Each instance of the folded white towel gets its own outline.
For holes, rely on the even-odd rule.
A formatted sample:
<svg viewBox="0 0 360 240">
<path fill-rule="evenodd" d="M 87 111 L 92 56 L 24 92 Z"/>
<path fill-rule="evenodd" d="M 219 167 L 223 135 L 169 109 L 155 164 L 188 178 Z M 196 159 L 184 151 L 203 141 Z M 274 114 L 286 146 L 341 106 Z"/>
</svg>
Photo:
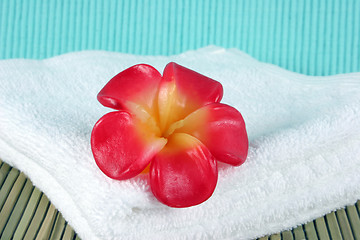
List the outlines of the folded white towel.
<svg viewBox="0 0 360 240">
<path fill-rule="evenodd" d="M 324 77 L 312 77 L 290 72 L 273 65 L 262 63 L 237 50 L 227 50 L 215 47 L 208 47 L 170 57 L 150 56 L 138 56 L 108 52 L 92 51 L 72 53 L 44 60 L 0 60 L 0 158 L 25 172 L 36 186 L 44 192 L 83 239 L 246 239 L 277 232 L 301 224 L 360 199 L 360 73 L 347 74 Z M 96 95 L 111 77 L 128 67 L 140 63 L 148 63 L 161 71 L 170 60 L 176 62 L 221 82 L 224 88 L 223 102 L 236 107 L 242 114 L 246 122 L 250 141 L 249 157 L 241 167 L 224 167 L 219 170 L 219 181 L 213 196 L 201 205 L 183 209 L 170 208 L 160 203 L 154 198 L 144 175 L 125 181 L 116 181 L 105 176 L 96 165 L 90 150 L 90 135 L 93 125 L 102 115 L 111 110 L 104 107 L 97 101 Z"/>
</svg>

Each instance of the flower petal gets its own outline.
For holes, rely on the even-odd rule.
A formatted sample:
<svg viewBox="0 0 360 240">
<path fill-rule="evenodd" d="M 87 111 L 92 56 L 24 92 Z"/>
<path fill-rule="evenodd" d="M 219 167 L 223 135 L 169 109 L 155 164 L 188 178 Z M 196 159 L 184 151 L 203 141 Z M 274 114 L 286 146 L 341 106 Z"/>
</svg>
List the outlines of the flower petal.
<svg viewBox="0 0 360 240">
<path fill-rule="evenodd" d="M 128 113 L 124 111 L 119 111 L 115 112 L 111 112 L 103 116 L 94 126 L 91 137 L 91 145 L 93 154 L 96 162 L 100 169 L 109 177 L 115 179 L 127 179 L 135 176 L 144 170 L 156 153 L 158 153 L 165 145 L 167 140 L 159 137 L 149 130 L 149 126 L 143 124 L 139 121 L 135 119 Z"/>
<path fill-rule="evenodd" d="M 152 115 L 155 108 L 158 90 L 161 79 L 161 74 L 156 69 L 149 65 L 143 64 L 137 64 L 119 73 L 109 81 L 99 93 L 97 97 L 100 103 L 107 107 L 119 110 L 131 110 L 131 106 L 129 106 L 129 102 L 132 104 L 139 105 L 146 110 Z"/>
<path fill-rule="evenodd" d="M 220 102 L 223 94 L 223 89 L 221 84 L 214 80 L 189 69 L 172 62 L 165 67 L 163 75 L 163 79 L 160 85 L 158 102 L 160 121 L 160 127 L 163 132 L 170 124 L 183 118 L 195 110 L 209 103 Z"/>
<path fill-rule="evenodd" d="M 203 107 L 192 113 L 184 119 L 185 120 L 181 123 L 182 127 L 176 129 L 174 132 L 183 132 L 192 135 L 201 141 L 210 151 L 217 160 L 236 166 L 241 165 L 246 159 L 248 151 L 248 139 L 244 121 L 241 114 L 233 107 L 219 103 L 214 103 Z"/>
<path fill-rule="evenodd" d="M 150 181 L 152 192 L 158 200 L 167 205 L 173 207 L 187 207 L 199 204 L 208 199 L 212 194 L 215 188 L 217 181 L 217 165 L 216 161 L 207 148 L 199 141 L 195 138 L 187 134 L 181 133 L 170 135 L 167 145 L 159 152 L 151 162 L 150 169 Z"/>
</svg>

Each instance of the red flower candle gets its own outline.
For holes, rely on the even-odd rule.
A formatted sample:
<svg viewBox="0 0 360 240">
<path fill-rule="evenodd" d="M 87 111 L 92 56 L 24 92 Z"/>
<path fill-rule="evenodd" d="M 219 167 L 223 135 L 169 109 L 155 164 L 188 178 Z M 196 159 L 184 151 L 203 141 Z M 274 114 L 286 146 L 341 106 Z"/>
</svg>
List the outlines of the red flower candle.
<svg viewBox="0 0 360 240">
<path fill-rule="evenodd" d="M 172 207 L 188 207 L 202 203 L 212 195 L 217 182 L 217 160 L 236 166 L 240 165 L 246 160 L 248 149 L 248 140 L 244 121 L 240 113 L 233 107 L 220 103 L 223 92 L 222 85 L 216 81 L 175 63 L 169 63 L 164 70 L 163 76 L 154 68 L 148 65 L 141 64 L 130 67 L 112 78 L 98 94 L 98 100 L 105 106 L 118 110 L 104 115 L 94 126 L 91 137 L 91 145 L 93 154 L 98 167 L 110 178 L 121 180 L 131 178 L 143 172 L 149 172 L 151 189 L 155 197 L 161 202 Z"/>
</svg>

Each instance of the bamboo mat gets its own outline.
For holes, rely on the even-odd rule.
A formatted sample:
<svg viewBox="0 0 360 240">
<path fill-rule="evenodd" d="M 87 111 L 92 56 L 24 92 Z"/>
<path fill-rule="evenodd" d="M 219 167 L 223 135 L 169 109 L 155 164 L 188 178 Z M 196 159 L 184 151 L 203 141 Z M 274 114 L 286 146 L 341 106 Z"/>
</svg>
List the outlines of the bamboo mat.
<svg viewBox="0 0 360 240">
<path fill-rule="evenodd" d="M 0 160 L 0 240 L 17 239 L 53 239 L 76 240 L 80 239 L 71 227 L 45 195 L 37 188 L 33 186 L 30 180 L 23 173 Z M 360 209 L 360 200 L 354 205 L 348 206 L 344 209 L 337 210 L 304 225 L 296 227 L 290 230 L 260 238 L 259 240 L 276 240 L 281 239 L 288 240 L 311 239 L 318 239 L 322 240 L 331 239 L 343 239 L 347 240 L 356 239 L 360 239 L 360 221 L 359 217 Z"/>
<path fill-rule="evenodd" d="M 68 225 L 66 221 L 49 200 L 38 188 L 34 187 L 30 180 L 23 173 L 0 160 L 0 240 L 17 239 L 80 239 L 76 234 L 70 225 Z"/>
</svg>

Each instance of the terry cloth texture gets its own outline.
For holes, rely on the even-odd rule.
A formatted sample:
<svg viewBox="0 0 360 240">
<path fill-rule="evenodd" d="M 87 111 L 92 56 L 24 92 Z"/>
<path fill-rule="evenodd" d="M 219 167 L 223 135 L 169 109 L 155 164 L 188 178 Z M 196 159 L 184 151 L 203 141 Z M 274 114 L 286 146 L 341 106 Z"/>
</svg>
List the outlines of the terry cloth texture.
<svg viewBox="0 0 360 240">
<path fill-rule="evenodd" d="M 312 77 L 290 72 L 273 65 L 262 63 L 237 50 L 228 50 L 216 47 L 207 47 L 202 49 L 172 56 L 138 56 L 118 53 L 97 51 L 75 52 L 40 61 L 17 59 L 0 61 L 0 158 L 24 172 L 49 198 L 82 239 L 247 239 L 284 230 L 313 219 L 360 199 L 360 73 L 355 73 L 322 77 Z M 222 166 L 219 170 L 218 184 L 212 198 L 200 205 L 183 209 L 170 208 L 158 202 L 151 193 L 146 175 L 123 181 L 112 180 L 104 175 L 95 164 L 90 147 L 90 136 L 93 125 L 105 113 L 111 111 L 97 102 L 96 95 L 109 80 L 119 72 L 135 64 L 144 63 L 152 65 L 161 72 L 166 64 L 171 60 L 221 82 L 224 88 L 224 97 L 222 102 L 236 107 L 242 114 L 246 123 L 250 141 L 248 160 L 240 167 Z"/>
</svg>

